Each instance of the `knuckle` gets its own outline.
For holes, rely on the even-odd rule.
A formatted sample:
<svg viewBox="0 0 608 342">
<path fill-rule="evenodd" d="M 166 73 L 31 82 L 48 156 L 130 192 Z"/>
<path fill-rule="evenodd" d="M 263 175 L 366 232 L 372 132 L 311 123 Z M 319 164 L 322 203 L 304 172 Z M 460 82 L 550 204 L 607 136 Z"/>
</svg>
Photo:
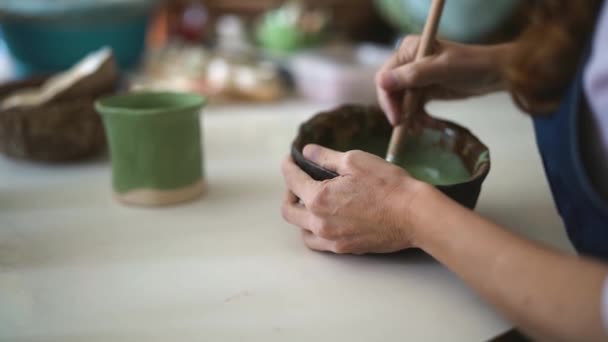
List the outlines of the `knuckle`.
<svg viewBox="0 0 608 342">
<path fill-rule="evenodd" d="M 317 196 L 312 199 L 308 206 L 308 208 L 311 212 L 315 214 L 319 214 L 323 212 L 324 207 L 324 203 L 320 196 L 317 195 Z"/>
<path fill-rule="evenodd" d="M 322 183 L 320 190 L 316 194 L 311 201 L 309 205 L 309 210 L 314 213 L 322 213 L 327 207 L 329 203 L 328 199 L 331 191 L 327 183 Z"/>
<path fill-rule="evenodd" d="M 353 167 L 356 165 L 356 161 L 360 156 L 362 152 L 363 151 L 355 150 L 350 150 L 352 151 L 347 151 L 344 155 L 344 157 L 343 162 L 346 167 Z"/>
<path fill-rule="evenodd" d="M 334 236 L 333 230 L 331 226 L 327 221 L 323 220 L 318 220 L 315 226 L 316 235 L 324 239 L 332 239 Z"/>
<path fill-rule="evenodd" d="M 343 161 L 343 166 L 346 168 L 354 171 L 364 169 L 367 161 L 368 154 L 361 150 L 352 150 L 345 153 Z"/>
</svg>

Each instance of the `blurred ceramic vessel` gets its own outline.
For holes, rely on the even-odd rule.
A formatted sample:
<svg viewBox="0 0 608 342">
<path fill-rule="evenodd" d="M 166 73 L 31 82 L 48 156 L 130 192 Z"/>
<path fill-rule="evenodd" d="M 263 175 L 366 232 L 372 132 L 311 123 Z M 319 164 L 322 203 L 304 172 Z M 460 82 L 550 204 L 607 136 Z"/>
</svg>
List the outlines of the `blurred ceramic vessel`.
<svg viewBox="0 0 608 342">
<path fill-rule="evenodd" d="M 442 15 L 438 36 L 445 39 L 470 43 L 484 41 L 504 28 L 516 12 L 522 6 L 523 0 L 459 0 L 455 1 L 447 1 Z M 411 0 L 375 0 L 376 6 L 387 21 L 404 33 L 421 33 L 426 17 L 429 12 L 431 1 Z"/>
<path fill-rule="evenodd" d="M 18 66 L 20 75 L 57 72 L 68 68 L 90 52 L 106 46 L 112 48 L 119 66 L 124 69 L 136 65 L 144 48 L 146 31 L 150 15 L 159 0 L 108 0 L 86 1 L 60 0 L 26 0 L 20 1 L 0 0 L 0 23 L 3 37 Z"/>
</svg>

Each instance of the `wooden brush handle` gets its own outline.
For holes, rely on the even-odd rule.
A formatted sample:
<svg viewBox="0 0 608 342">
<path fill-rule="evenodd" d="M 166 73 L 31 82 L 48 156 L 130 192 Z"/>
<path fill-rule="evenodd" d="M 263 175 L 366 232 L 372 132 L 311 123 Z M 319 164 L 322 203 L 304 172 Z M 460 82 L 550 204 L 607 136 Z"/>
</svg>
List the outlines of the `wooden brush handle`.
<svg viewBox="0 0 608 342">
<path fill-rule="evenodd" d="M 399 124 L 394 126 L 386 158 L 389 162 L 393 162 L 398 154 L 406 135 L 410 120 L 421 111 L 420 95 L 418 91 L 408 90 L 403 100 L 401 117 Z M 433 43 L 435 40 L 441 16 L 445 2 L 445 0 L 433 0 L 431 6 L 417 49 L 416 55 L 414 61 L 418 61 L 431 53 Z"/>
</svg>

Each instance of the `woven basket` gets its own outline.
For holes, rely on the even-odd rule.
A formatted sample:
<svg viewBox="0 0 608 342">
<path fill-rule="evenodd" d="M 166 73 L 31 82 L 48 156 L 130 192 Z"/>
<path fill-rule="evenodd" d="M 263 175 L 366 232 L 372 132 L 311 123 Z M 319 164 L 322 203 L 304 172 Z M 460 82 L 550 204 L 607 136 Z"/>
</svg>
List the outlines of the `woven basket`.
<svg viewBox="0 0 608 342">
<path fill-rule="evenodd" d="M 75 86 L 63 93 L 53 100 L 41 106 L 31 107 L 17 107 L 4 110 L 0 110 L 0 151 L 11 157 L 36 161 L 55 162 L 76 160 L 89 157 L 103 150 L 105 143 L 104 130 L 99 116 L 94 109 L 94 102 L 98 97 L 115 92 L 118 76 L 114 62 L 112 59 L 108 64 L 103 66 L 98 73 L 81 79 Z M 14 82 L 0 86 L 0 100 L 17 90 L 41 85 L 45 81 L 44 77 L 18 82 Z"/>
</svg>

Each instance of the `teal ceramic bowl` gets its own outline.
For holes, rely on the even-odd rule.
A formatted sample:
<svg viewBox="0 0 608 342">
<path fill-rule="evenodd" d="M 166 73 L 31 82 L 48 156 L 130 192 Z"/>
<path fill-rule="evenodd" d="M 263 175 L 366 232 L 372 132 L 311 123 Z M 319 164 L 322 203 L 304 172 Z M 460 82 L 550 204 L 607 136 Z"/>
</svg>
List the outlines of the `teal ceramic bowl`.
<svg viewBox="0 0 608 342">
<path fill-rule="evenodd" d="M 121 2 L 103 0 L 99 1 L 73 2 L 38 0 L 36 1 L 11 2 L 7 5 L 0 2 L 0 22 L 3 38 L 18 67 L 18 76 L 26 76 L 30 74 L 51 73 L 67 69 L 76 63 L 89 53 L 105 46 L 111 47 L 121 69 L 128 69 L 137 64 L 144 49 L 145 37 L 150 15 L 157 0 L 141 1 L 126 0 Z"/>
<path fill-rule="evenodd" d="M 471 43 L 484 41 L 489 36 L 493 35 L 496 31 L 501 30 L 522 4 L 522 0 L 460 0 L 446 2 L 439 28 L 439 35 L 445 39 Z M 383 17 L 396 28 L 405 33 L 421 33 L 432 1 L 408 0 L 375 0 L 376 6 Z"/>
</svg>

